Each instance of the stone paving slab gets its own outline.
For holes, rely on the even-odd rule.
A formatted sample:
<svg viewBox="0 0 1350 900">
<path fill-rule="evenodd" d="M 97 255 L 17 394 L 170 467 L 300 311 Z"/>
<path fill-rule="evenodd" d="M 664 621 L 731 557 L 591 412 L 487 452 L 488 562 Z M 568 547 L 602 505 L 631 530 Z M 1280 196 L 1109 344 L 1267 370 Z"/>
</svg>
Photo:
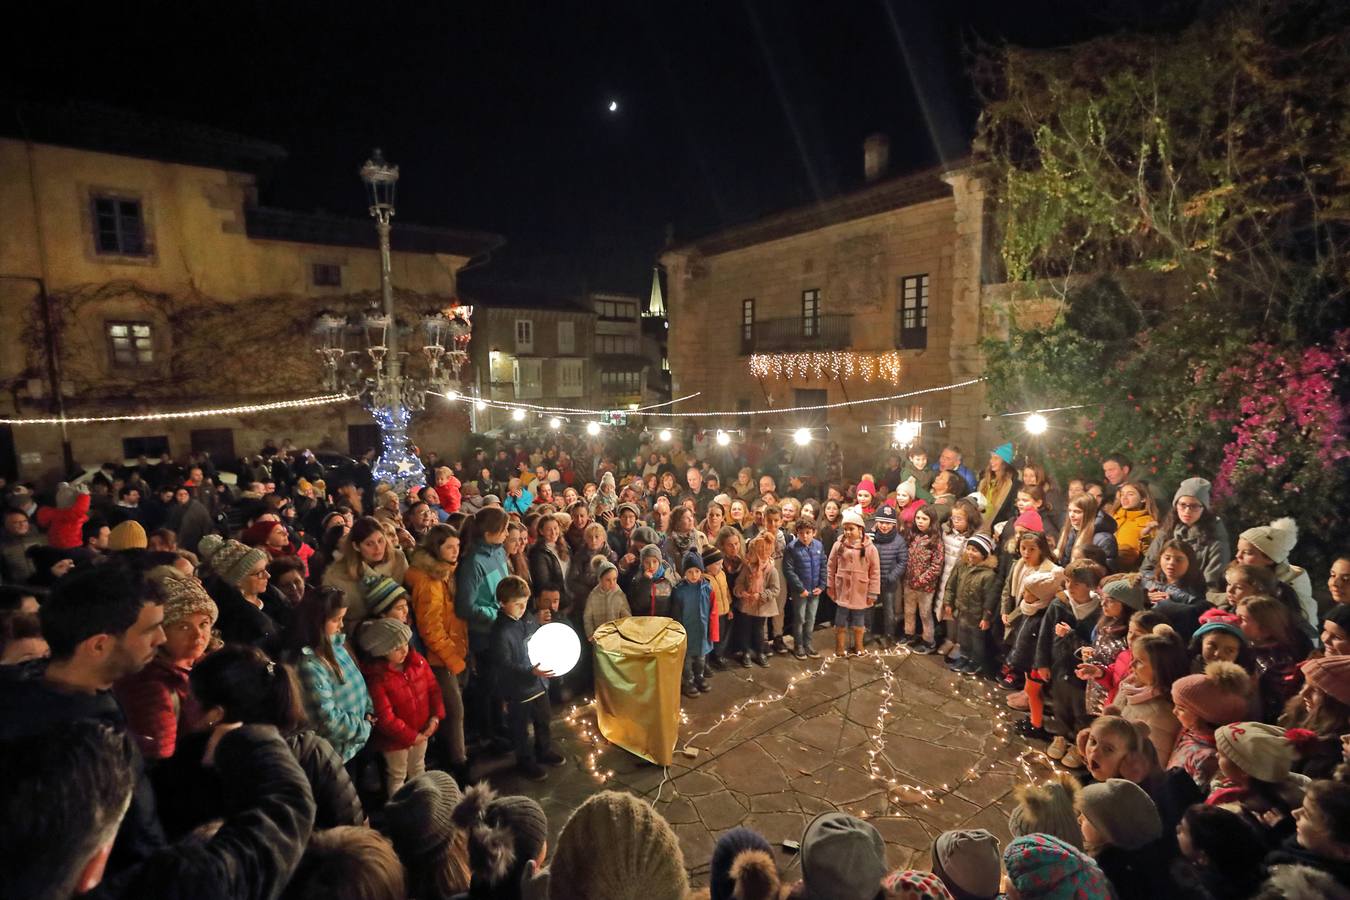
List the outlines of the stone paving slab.
<svg viewBox="0 0 1350 900">
<path fill-rule="evenodd" d="M 1018 760 L 1027 746 L 1007 732 L 1012 719 L 1001 694 L 986 683 L 950 674 L 938 659 L 894 651 L 854 659 L 801 662 L 789 656 L 772 657 L 770 668 L 733 668 L 714 675 L 712 692 L 685 701 L 680 748 L 688 742 L 699 750 L 693 758 L 679 754 L 668 772 L 609 744 L 597 751 L 598 769 L 615 772 L 607 785 L 580 766 L 593 750 L 562 717 L 554 722 L 554 739 L 570 761 L 542 783 L 522 782 L 508 771 L 491 777 L 499 790 L 523 793 L 538 799 L 548 814 L 552 841 L 573 809 L 593 793 L 607 788 L 627 790 L 653 800 L 678 834 L 693 884 L 706 884 L 708 862 L 716 836 L 740 823 L 760 830 L 776 848 L 787 879 L 800 877 L 792 856 L 781 849 L 783 839 L 799 840 L 806 823 L 821 811 L 840 810 L 869 818 L 887 842 L 889 865 L 929 868 L 932 839 L 943 830 L 956 827 L 986 827 L 1006 842 L 1011 792 L 1031 772 L 1042 778 L 1048 770 Z M 770 701 L 743 708 L 733 719 L 725 717 L 734 705 L 758 699 Z M 878 713 L 889 702 L 883 733 L 877 733 Z M 895 673 L 889 685 L 882 667 Z"/>
</svg>

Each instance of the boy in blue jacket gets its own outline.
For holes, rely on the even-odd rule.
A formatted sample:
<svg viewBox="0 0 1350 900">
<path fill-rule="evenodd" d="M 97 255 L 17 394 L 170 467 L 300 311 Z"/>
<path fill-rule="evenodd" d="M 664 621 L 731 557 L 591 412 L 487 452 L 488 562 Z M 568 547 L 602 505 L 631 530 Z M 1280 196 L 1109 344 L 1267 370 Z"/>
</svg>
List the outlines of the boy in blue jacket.
<svg viewBox="0 0 1350 900">
<path fill-rule="evenodd" d="M 682 693 L 689 698 L 711 690 L 706 658 L 713 648 L 708 637 L 712 597 L 711 585 L 704 578 L 704 562 L 697 551 L 690 549 L 684 556 L 682 562 L 682 579 L 673 589 L 670 599 L 670 616 L 684 625 L 687 636 L 684 664 Z"/>
<path fill-rule="evenodd" d="M 497 695 L 506 702 L 508 727 L 519 770 L 524 777 L 537 781 L 545 779 L 548 773 L 539 764 L 561 765 L 565 759 L 550 746 L 550 725 L 551 711 L 546 682 L 555 674 L 532 663 L 528 651 L 528 640 L 539 627 L 534 617 L 525 615 L 530 593 L 529 584 L 517 576 L 508 576 L 498 583 L 496 591 L 500 612 L 492 627 L 490 649 L 493 658 L 492 669 L 497 681 Z M 534 741 L 530 742 L 529 727 L 534 726 Z"/>
<path fill-rule="evenodd" d="M 785 548 L 785 573 L 789 596 L 793 605 L 794 639 L 794 655 L 799 659 L 820 658 L 821 654 L 814 648 L 812 635 L 820 599 L 827 585 L 827 566 L 822 542 L 816 538 L 816 524 L 810 517 L 801 517 L 795 524 L 796 537 Z"/>
<path fill-rule="evenodd" d="M 877 604 L 881 610 L 881 625 L 878 631 L 874 625 L 874 639 L 884 648 L 890 647 L 896 636 L 900 599 L 900 586 L 903 580 L 908 558 L 907 542 L 897 527 L 897 511 L 893 505 L 887 504 L 879 509 L 874 517 L 874 529 L 870 536 L 879 554 L 881 589 Z"/>
</svg>

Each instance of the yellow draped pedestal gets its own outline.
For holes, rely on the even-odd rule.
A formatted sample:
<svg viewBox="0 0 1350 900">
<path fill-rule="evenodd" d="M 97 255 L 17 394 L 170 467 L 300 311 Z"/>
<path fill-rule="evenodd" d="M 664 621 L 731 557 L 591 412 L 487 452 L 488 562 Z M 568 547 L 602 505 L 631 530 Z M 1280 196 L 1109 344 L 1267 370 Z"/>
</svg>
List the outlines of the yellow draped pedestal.
<svg viewBox="0 0 1350 900">
<path fill-rule="evenodd" d="M 597 719 L 600 732 L 608 741 L 658 765 L 667 766 L 672 762 L 680 724 L 682 670 L 687 636 L 682 624 L 666 617 L 633 617 L 601 625 L 594 633 L 595 678 Z"/>
</svg>

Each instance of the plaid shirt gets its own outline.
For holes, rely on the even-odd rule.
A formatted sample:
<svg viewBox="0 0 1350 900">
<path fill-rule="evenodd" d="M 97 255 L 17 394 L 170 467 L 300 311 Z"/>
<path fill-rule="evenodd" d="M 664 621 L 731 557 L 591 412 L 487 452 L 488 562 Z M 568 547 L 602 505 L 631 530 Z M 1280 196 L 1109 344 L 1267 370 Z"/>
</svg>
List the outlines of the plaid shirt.
<svg viewBox="0 0 1350 900">
<path fill-rule="evenodd" d="M 366 716 L 373 712 L 373 705 L 362 673 L 345 647 L 346 636 L 340 632 L 332 638 L 332 650 L 342 675 L 340 682 L 327 664 L 315 654 L 312 648 L 303 648 L 297 671 L 303 686 L 305 709 L 316 731 L 329 741 L 345 762 L 351 760 L 366 743 L 372 727 Z"/>
</svg>

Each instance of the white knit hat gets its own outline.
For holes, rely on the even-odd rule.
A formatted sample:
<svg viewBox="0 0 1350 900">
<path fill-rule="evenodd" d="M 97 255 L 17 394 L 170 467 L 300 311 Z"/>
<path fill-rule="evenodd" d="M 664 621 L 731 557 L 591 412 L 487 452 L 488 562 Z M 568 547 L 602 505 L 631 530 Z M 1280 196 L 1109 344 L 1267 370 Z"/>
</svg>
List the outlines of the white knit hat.
<svg viewBox="0 0 1350 900">
<path fill-rule="evenodd" d="M 864 528 L 865 524 L 862 515 L 854 509 L 851 508 L 843 512 L 841 519 L 841 525 L 853 524 L 860 528 Z"/>
<path fill-rule="evenodd" d="M 1298 531 L 1296 523 L 1292 518 L 1282 517 L 1267 525 L 1255 527 L 1242 532 L 1239 537 L 1255 546 L 1275 563 L 1282 563 L 1287 561 L 1290 554 L 1297 543 Z"/>
</svg>

